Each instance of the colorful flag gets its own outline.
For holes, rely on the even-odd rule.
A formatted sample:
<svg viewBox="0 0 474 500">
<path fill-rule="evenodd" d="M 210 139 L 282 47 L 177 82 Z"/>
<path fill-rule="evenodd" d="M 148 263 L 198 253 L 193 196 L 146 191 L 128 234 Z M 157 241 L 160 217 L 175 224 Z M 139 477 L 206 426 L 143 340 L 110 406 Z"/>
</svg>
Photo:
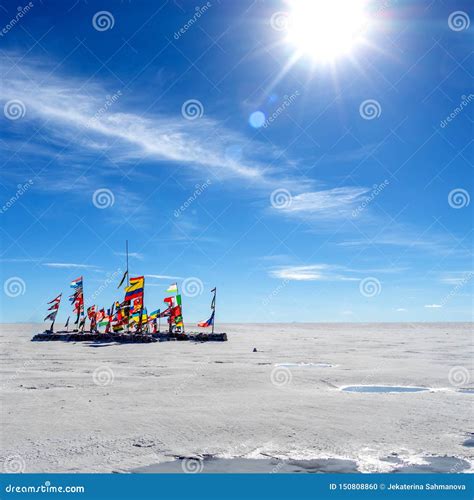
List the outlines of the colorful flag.
<svg viewBox="0 0 474 500">
<path fill-rule="evenodd" d="M 214 321 L 214 318 L 215 312 L 213 311 L 210 318 L 207 321 L 198 323 L 198 326 L 201 327 L 205 328 L 213 325 Z"/>
<path fill-rule="evenodd" d="M 95 316 L 96 312 L 96 306 L 94 305 L 87 308 L 87 316 L 90 320 L 91 319 Z"/>
<path fill-rule="evenodd" d="M 68 316 L 67 320 L 64 326 L 66 328 L 67 328 L 69 324 L 70 316 Z"/>
<path fill-rule="evenodd" d="M 75 288 L 82 287 L 83 283 L 82 282 L 82 275 L 81 277 L 76 279 L 71 282 L 70 287 Z"/>
<path fill-rule="evenodd" d="M 175 284 L 170 285 L 166 291 L 166 292 L 173 293 L 177 293 L 178 291 L 177 283 L 173 283 Z"/>
<path fill-rule="evenodd" d="M 58 303 L 61 301 L 62 293 L 61 294 L 57 296 L 57 297 L 53 299 L 49 302 L 47 304 Z"/>
<path fill-rule="evenodd" d="M 215 293 L 214 294 L 211 304 L 211 310 L 215 310 L 216 296 L 216 288 L 215 288 L 211 290 L 211 293 Z"/>
<path fill-rule="evenodd" d="M 170 307 L 173 307 L 174 303 L 174 297 L 167 297 L 163 299 L 164 302 L 169 304 Z"/>
<path fill-rule="evenodd" d="M 125 271 L 125 272 L 118 286 L 118 288 L 120 288 L 124 282 L 126 278 L 128 275 L 128 271 Z"/>
<path fill-rule="evenodd" d="M 44 321 L 48 321 L 49 320 L 54 321 L 56 317 L 57 311 L 55 311 L 47 315 L 44 319 Z"/>
<path fill-rule="evenodd" d="M 143 298 L 144 286 L 144 276 L 130 279 L 130 286 L 126 287 L 125 290 L 126 294 L 125 295 L 125 301 L 130 301 L 139 298 Z"/>
</svg>

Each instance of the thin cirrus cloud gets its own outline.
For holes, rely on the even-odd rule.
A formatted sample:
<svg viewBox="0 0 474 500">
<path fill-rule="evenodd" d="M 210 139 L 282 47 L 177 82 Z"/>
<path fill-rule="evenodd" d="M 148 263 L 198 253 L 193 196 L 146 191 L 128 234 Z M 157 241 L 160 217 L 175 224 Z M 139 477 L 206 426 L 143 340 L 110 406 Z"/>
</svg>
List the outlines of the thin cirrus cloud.
<svg viewBox="0 0 474 500">
<path fill-rule="evenodd" d="M 331 189 L 312 192 L 306 192 L 293 196 L 284 204 L 280 207 L 276 206 L 274 209 L 284 214 L 303 218 L 316 219 L 327 219 L 327 220 L 350 217 L 354 210 L 365 201 L 364 195 L 369 191 L 367 188 L 359 187 L 341 187 Z"/>
<path fill-rule="evenodd" d="M 54 262 L 46 262 L 48 263 L 43 263 L 44 266 L 52 268 L 75 269 L 94 269 L 97 267 L 96 266 L 85 264 L 74 263 Z"/>
<path fill-rule="evenodd" d="M 268 158 L 277 160 L 281 153 L 277 148 L 252 140 L 226 127 L 218 120 L 204 116 L 197 121 L 186 120 L 179 111 L 173 114 L 151 114 L 146 112 L 147 104 L 138 112 L 123 111 L 127 101 L 126 93 L 115 91 L 115 101 L 104 110 L 105 102 L 110 101 L 109 92 L 100 85 L 48 72 L 48 64 L 43 61 L 36 61 L 3 56 L 1 63 L 12 68 L 3 75 L 3 84 L 0 89 L 0 101 L 20 100 L 26 108 L 25 118 L 40 120 L 42 124 L 42 136 L 49 134 L 48 140 L 53 152 L 60 143 L 74 145 L 85 154 L 84 149 L 90 153 L 106 151 L 112 161 L 117 162 L 146 158 L 156 161 L 164 161 L 183 164 L 200 169 L 207 168 L 217 176 L 232 176 L 248 179 L 260 187 L 272 187 L 277 182 L 288 187 L 310 184 L 301 179 L 296 184 L 291 177 L 274 179 L 275 169 L 269 166 Z M 241 158 L 228 154 L 229 147 L 237 144 L 243 146 Z M 44 155 L 49 149 L 44 141 L 37 145 Z M 24 148 L 31 148 L 33 144 L 28 140 L 24 142 Z"/>
<path fill-rule="evenodd" d="M 271 277 L 281 279 L 287 281 L 359 281 L 359 278 L 349 275 L 349 270 L 341 266 L 336 266 L 324 264 L 312 264 L 314 265 L 292 266 L 288 266 L 272 269 L 269 273 Z"/>
<path fill-rule="evenodd" d="M 430 304 L 423 306 L 426 308 L 435 309 L 442 308 L 442 305 L 438 304 Z"/>
</svg>

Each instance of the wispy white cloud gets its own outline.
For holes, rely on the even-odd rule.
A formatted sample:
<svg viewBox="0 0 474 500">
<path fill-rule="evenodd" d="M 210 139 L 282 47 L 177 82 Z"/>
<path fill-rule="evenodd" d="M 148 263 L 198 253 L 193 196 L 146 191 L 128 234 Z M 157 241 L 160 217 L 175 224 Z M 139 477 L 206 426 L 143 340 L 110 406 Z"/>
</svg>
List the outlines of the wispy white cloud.
<svg viewBox="0 0 474 500">
<path fill-rule="evenodd" d="M 144 258 L 143 254 L 142 254 L 138 252 L 129 252 L 128 255 L 129 257 L 138 259 L 139 260 L 143 260 Z M 127 254 L 124 252 L 114 252 L 115 255 L 122 257 L 126 257 Z"/>
<path fill-rule="evenodd" d="M 146 274 L 145 277 L 148 278 L 162 280 L 179 280 L 183 279 L 182 277 L 169 275 L 164 275 L 150 274 Z"/>
<path fill-rule="evenodd" d="M 74 263 L 52 262 L 46 262 L 48 263 L 43 263 L 44 266 L 52 268 L 76 269 L 94 269 L 97 267 L 96 266 L 85 264 Z"/>
<path fill-rule="evenodd" d="M 364 201 L 364 196 L 370 189 L 362 187 L 340 187 L 331 189 L 312 192 L 307 192 L 292 196 L 290 200 L 284 206 L 274 209 L 281 213 L 304 218 L 313 219 L 331 220 L 350 216 L 352 212 L 358 205 Z"/>
<path fill-rule="evenodd" d="M 284 280 L 295 281 L 359 281 L 359 278 L 343 274 L 346 269 L 340 266 L 335 266 L 324 264 L 314 264 L 312 265 L 279 267 L 270 271 L 270 276 Z"/>
<path fill-rule="evenodd" d="M 423 306 L 426 308 L 430 308 L 434 309 L 438 308 L 442 308 L 442 305 L 438 304 L 430 304 Z"/>
</svg>

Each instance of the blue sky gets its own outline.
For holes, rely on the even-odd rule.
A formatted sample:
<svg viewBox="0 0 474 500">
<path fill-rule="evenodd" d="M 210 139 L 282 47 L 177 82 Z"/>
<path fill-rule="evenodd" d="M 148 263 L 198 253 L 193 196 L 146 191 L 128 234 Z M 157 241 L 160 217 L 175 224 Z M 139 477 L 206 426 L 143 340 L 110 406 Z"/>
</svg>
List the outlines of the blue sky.
<svg viewBox="0 0 474 500">
<path fill-rule="evenodd" d="M 472 321 L 472 109 L 472 8 L 470 2 L 389 1 L 371 5 L 370 19 L 353 53 L 324 62 L 299 51 L 286 39 L 285 24 L 294 2 L 262 1 L 165 2 L 125 1 L 38 1 L 25 5 L 20 19 L 18 5 L 7 1 L 0 9 L 1 106 L 1 239 L 2 322 L 39 321 L 45 316 L 46 302 L 60 292 L 69 293 L 68 282 L 83 274 L 86 299 L 107 307 L 123 294 L 116 289 L 124 263 L 125 238 L 129 240 L 131 275 L 146 275 L 146 303 L 149 309 L 159 308 L 167 285 L 176 280 L 185 286 L 184 315 L 189 324 L 208 318 L 211 287 L 218 286 L 217 322 L 368 321 Z M 66 301 L 60 309 L 61 320 L 70 313 Z"/>
</svg>

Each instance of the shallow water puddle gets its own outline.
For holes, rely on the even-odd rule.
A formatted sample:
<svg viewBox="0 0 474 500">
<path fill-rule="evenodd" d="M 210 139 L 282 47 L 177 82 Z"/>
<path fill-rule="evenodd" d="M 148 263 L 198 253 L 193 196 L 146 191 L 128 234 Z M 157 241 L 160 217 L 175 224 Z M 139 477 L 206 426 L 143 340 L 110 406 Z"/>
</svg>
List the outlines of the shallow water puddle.
<svg viewBox="0 0 474 500">
<path fill-rule="evenodd" d="M 347 392 L 370 393 L 396 393 L 419 392 L 428 391 L 430 388 L 422 387 L 396 386 L 348 386 L 341 389 L 342 391 Z"/>
<path fill-rule="evenodd" d="M 182 458 L 168 462 L 156 464 L 135 469 L 131 472 L 140 473 L 184 473 L 182 472 L 195 473 L 354 473 L 358 472 L 357 466 L 355 461 L 339 459 L 290 460 L 282 460 L 274 458 L 257 459 L 237 458 L 227 458 L 205 457 L 204 459 L 194 458 Z"/>
<path fill-rule="evenodd" d="M 302 362 L 298 363 L 283 363 L 275 364 L 276 367 L 297 368 L 327 368 L 334 367 L 335 365 L 328 363 L 316 363 L 310 362 L 308 363 Z"/>
</svg>

